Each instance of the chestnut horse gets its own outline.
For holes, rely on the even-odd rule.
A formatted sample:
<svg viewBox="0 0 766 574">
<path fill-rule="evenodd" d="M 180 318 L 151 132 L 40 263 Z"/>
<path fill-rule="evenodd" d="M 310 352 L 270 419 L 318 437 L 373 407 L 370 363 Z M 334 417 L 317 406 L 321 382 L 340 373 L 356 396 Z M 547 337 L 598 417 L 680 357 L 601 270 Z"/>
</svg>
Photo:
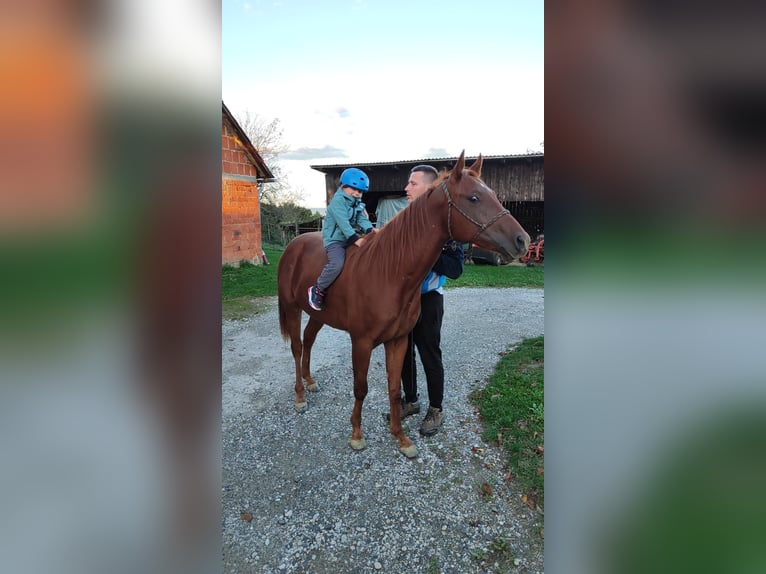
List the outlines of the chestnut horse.
<svg viewBox="0 0 766 574">
<path fill-rule="evenodd" d="M 464 150 L 453 169 L 441 175 L 423 195 L 410 204 L 377 233 L 368 235 L 362 247 L 349 246 L 343 270 L 328 291 L 321 311 L 314 310 L 308 305 L 307 290 L 316 280 L 327 260 L 320 232 L 303 234 L 292 240 L 285 249 L 278 266 L 278 292 L 280 328 L 285 341 L 289 337 L 296 370 L 295 391 L 295 410 L 301 412 L 308 407 L 303 384 L 311 392 L 319 389 L 310 372 L 310 353 L 318 332 L 324 324 L 348 332 L 351 338 L 355 401 L 351 417 L 352 431 L 350 446 L 356 450 L 364 449 L 365 441 L 361 426 L 362 405 L 368 390 L 367 374 L 372 350 L 383 342 L 385 349 L 390 415 L 390 432 L 399 440 L 399 450 L 407 457 L 417 457 L 417 448 L 403 431 L 400 418 L 401 375 L 408 335 L 415 325 L 420 313 L 420 286 L 449 239 L 464 243 L 469 241 L 512 258 L 526 254 L 530 237 L 508 211 L 503 208 L 496 195 L 480 178 L 482 163 L 481 154 L 471 168 L 465 169 Z M 302 310 L 310 316 L 301 342 L 300 334 Z"/>
</svg>

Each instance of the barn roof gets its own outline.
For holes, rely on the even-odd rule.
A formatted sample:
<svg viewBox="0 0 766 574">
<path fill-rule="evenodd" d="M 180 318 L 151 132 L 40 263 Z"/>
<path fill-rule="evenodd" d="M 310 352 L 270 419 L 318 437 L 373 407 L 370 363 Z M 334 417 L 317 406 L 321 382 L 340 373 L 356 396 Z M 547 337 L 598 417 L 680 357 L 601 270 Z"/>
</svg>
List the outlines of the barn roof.
<svg viewBox="0 0 766 574">
<path fill-rule="evenodd" d="M 232 128 L 236 133 L 237 137 L 242 143 L 245 153 L 257 170 L 262 176 L 266 182 L 271 182 L 276 181 L 273 174 L 268 167 L 261 156 L 253 145 L 251 141 L 222 100 L 222 108 L 224 117 L 228 120 Z"/>
<path fill-rule="evenodd" d="M 452 164 L 458 160 L 458 156 L 453 157 L 440 157 L 382 162 L 358 162 L 338 164 L 324 164 L 310 165 L 311 168 L 324 173 L 335 170 L 339 168 L 354 167 L 364 167 L 408 165 L 410 164 L 415 165 L 420 163 L 439 164 Z M 484 160 L 504 160 L 535 159 L 544 157 L 544 153 L 541 152 L 537 153 L 518 154 L 502 155 L 492 155 L 482 156 Z M 466 162 L 475 160 L 478 156 L 465 156 Z"/>
</svg>

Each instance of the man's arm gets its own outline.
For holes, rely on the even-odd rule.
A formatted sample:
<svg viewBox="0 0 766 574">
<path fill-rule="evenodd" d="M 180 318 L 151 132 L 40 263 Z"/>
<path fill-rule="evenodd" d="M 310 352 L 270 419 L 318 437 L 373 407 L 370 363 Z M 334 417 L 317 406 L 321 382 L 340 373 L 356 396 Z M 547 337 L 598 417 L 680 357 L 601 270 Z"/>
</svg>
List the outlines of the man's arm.
<svg viewBox="0 0 766 574">
<path fill-rule="evenodd" d="M 445 245 L 439 258 L 433 268 L 433 271 L 440 275 L 444 275 L 451 279 L 457 279 L 462 275 L 464 262 L 464 254 L 462 244 L 454 242 L 449 242 Z"/>
</svg>

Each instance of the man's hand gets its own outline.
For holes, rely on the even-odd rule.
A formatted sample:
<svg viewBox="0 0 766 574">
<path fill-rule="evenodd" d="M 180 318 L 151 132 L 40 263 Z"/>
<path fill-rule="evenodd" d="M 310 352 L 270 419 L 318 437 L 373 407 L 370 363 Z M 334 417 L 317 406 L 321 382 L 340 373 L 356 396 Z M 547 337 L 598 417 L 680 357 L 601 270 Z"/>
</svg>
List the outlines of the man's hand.
<svg viewBox="0 0 766 574">
<path fill-rule="evenodd" d="M 355 246 L 360 247 L 364 244 L 366 237 L 364 236 L 362 236 L 358 238 L 354 243 Z"/>
</svg>

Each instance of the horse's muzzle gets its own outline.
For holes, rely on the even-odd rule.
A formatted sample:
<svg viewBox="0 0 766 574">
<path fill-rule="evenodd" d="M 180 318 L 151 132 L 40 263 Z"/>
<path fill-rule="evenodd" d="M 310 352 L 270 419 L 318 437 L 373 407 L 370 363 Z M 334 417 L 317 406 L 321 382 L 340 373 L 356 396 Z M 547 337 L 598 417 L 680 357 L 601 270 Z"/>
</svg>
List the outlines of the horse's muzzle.
<svg viewBox="0 0 766 574">
<path fill-rule="evenodd" d="M 519 231 L 514 238 L 514 242 L 519 254 L 522 255 L 526 254 L 530 241 L 530 236 L 524 231 Z"/>
</svg>

